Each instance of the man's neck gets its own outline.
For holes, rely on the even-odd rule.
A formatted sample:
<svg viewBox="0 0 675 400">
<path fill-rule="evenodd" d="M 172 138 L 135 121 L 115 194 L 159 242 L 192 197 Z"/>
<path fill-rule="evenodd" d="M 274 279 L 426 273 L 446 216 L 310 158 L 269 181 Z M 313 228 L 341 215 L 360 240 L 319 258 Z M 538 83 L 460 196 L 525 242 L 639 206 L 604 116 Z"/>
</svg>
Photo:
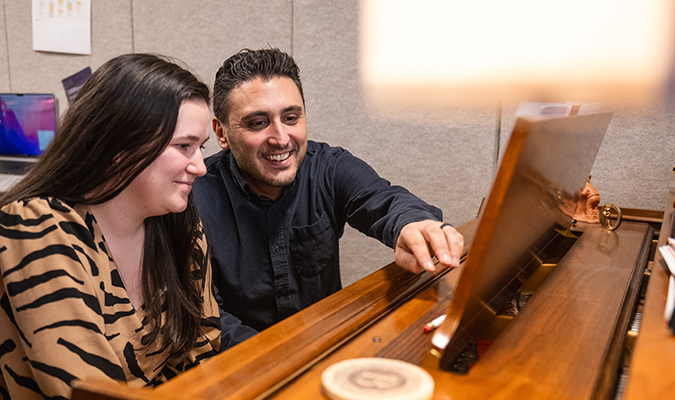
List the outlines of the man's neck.
<svg viewBox="0 0 675 400">
<path fill-rule="evenodd" d="M 238 167 L 238 170 L 240 174 L 248 184 L 249 188 L 255 193 L 259 196 L 265 197 L 275 201 L 279 199 L 283 193 L 285 187 L 281 186 L 275 186 L 263 184 L 259 184 L 257 180 L 253 178 L 250 174 Z"/>
</svg>

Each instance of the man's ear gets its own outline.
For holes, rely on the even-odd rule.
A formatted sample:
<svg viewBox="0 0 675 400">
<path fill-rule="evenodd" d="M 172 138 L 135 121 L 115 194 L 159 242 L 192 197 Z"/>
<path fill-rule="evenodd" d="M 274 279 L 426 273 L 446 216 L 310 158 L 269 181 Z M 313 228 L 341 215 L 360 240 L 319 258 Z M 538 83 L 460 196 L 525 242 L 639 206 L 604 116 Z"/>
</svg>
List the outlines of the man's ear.
<svg viewBox="0 0 675 400">
<path fill-rule="evenodd" d="M 225 128 L 222 123 L 218 118 L 214 117 L 212 120 L 212 127 L 215 134 L 217 138 L 219 146 L 223 149 L 228 149 L 229 147 L 225 130 Z"/>
</svg>

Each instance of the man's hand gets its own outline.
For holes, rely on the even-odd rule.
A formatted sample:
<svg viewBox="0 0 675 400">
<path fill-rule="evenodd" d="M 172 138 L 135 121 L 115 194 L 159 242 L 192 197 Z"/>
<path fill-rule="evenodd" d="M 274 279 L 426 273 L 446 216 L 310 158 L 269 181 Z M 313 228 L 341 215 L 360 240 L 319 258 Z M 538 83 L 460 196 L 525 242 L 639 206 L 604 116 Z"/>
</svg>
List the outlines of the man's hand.
<svg viewBox="0 0 675 400">
<path fill-rule="evenodd" d="M 395 249 L 395 261 L 398 266 L 414 273 L 419 273 L 423 270 L 432 272 L 436 269 L 430 255 L 435 254 L 442 265 L 449 266 L 459 266 L 459 261 L 463 248 L 463 236 L 454 228 L 448 224 L 432 220 L 423 220 L 405 225 L 400 232 Z"/>
</svg>

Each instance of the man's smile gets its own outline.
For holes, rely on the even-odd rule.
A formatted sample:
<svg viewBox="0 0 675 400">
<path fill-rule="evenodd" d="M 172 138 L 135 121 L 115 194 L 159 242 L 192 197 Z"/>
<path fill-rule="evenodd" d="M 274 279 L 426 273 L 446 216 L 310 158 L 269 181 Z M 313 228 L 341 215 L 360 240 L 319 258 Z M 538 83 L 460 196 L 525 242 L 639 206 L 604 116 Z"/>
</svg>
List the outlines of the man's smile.
<svg viewBox="0 0 675 400">
<path fill-rule="evenodd" d="M 291 153 L 290 152 L 286 152 L 286 153 L 271 155 L 269 155 L 265 156 L 265 158 L 271 161 L 283 161 L 289 158 Z"/>
</svg>

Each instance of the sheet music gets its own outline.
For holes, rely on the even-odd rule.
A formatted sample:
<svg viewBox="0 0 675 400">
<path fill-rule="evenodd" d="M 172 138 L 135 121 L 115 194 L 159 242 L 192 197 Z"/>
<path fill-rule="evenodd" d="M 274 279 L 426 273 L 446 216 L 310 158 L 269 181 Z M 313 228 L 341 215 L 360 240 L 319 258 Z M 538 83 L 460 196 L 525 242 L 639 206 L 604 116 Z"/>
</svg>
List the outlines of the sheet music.
<svg viewBox="0 0 675 400">
<path fill-rule="evenodd" d="M 549 103 L 537 102 L 521 101 L 515 114 L 516 118 L 520 116 L 536 116 L 538 115 L 552 117 L 558 117 L 569 116 L 574 107 L 578 105 L 578 112 L 575 112 L 579 115 L 594 113 L 599 112 L 602 107 L 602 103 L 576 103 L 569 101 L 562 103 Z"/>
<path fill-rule="evenodd" d="M 673 321 L 673 311 L 675 307 L 675 239 L 669 238 L 666 245 L 659 247 L 659 251 L 665 262 L 664 268 L 669 275 L 669 285 L 664 314 L 664 318 L 672 327 Z"/>
</svg>

